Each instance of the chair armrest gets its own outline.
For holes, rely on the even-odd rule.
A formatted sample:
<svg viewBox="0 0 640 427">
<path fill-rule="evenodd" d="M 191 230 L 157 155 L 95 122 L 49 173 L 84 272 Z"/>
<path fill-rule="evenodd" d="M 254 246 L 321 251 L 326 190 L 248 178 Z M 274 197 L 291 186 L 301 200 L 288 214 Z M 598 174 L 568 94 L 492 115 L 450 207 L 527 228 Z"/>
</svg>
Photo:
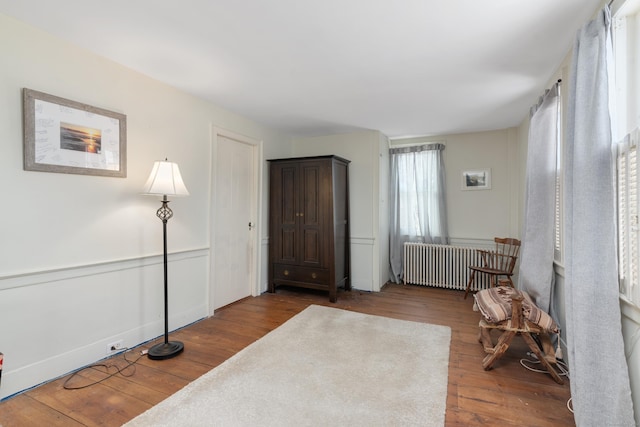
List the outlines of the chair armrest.
<svg viewBox="0 0 640 427">
<path fill-rule="evenodd" d="M 476 252 L 480 255 L 481 259 L 485 266 L 487 266 L 489 263 L 490 256 L 494 253 L 493 251 L 478 249 L 476 249 Z"/>
<path fill-rule="evenodd" d="M 493 251 L 478 250 L 482 257 L 483 262 L 485 267 L 502 270 L 509 274 L 512 273 L 514 267 L 518 257 L 514 256 L 505 254 L 500 254 Z"/>
</svg>

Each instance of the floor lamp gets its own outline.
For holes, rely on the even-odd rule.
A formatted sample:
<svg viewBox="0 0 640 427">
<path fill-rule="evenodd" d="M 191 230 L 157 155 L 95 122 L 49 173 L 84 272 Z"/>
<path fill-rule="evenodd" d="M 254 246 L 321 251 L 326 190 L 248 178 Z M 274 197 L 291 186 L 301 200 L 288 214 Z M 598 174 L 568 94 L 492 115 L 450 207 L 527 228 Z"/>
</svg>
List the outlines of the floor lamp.
<svg viewBox="0 0 640 427">
<path fill-rule="evenodd" d="M 164 262 L 164 342 L 151 347 L 148 352 L 148 358 L 156 360 L 162 360 L 171 358 L 176 356 L 184 350 L 184 346 L 182 342 L 168 340 L 168 306 L 167 243 L 167 222 L 173 216 L 173 212 L 168 206 L 167 196 L 185 196 L 189 195 L 180 173 L 177 163 L 168 162 L 165 158 L 165 161 L 156 161 L 149 177 L 144 187 L 144 195 L 162 196 L 162 206 L 157 210 L 156 215 L 162 220 L 163 226 Z"/>
</svg>

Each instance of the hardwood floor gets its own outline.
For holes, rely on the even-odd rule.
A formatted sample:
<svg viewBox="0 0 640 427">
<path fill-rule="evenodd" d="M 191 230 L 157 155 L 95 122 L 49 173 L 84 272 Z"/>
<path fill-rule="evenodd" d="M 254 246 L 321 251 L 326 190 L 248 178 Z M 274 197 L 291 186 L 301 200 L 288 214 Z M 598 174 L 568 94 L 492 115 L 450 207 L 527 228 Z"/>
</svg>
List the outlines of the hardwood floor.
<svg viewBox="0 0 640 427">
<path fill-rule="evenodd" d="M 339 291 L 337 304 L 329 303 L 327 294 L 314 291 L 278 288 L 277 293 L 248 298 L 216 311 L 215 315 L 171 334 L 171 338 L 185 343 L 184 354 L 170 360 L 156 361 L 141 356 L 135 365 L 122 371 L 125 375 L 116 375 L 90 387 L 68 391 L 62 387 L 67 377 L 50 382 L 0 403 L 0 426 L 119 426 L 146 410 L 219 364 L 243 348 L 277 327 L 312 303 L 400 319 L 451 326 L 452 338 L 450 350 L 446 426 L 574 426 L 573 416 L 566 406 L 570 393 L 568 381 L 563 385 L 556 384 L 549 375 L 525 370 L 518 361 L 526 355 L 527 347 L 518 336 L 503 358 L 496 362 L 493 370 L 486 372 L 480 367 L 484 353 L 477 339 L 479 314 L 472 310 L 473 298 L 463 299 L 464 292 L 441 289 L 387 284 L 381 293 L 351 292 Z M 70 381 L 70 385 L 78 386 L 103 379 L 106 375 L 96 370 L 85 370 Z M 136 348 L 125 354 L 128 360 L 136 360 L 141 350 L 152 346 L 154 342 Z M 125 368 L 127 363 L 121 353 L 106 362 Z"/>
</svg>

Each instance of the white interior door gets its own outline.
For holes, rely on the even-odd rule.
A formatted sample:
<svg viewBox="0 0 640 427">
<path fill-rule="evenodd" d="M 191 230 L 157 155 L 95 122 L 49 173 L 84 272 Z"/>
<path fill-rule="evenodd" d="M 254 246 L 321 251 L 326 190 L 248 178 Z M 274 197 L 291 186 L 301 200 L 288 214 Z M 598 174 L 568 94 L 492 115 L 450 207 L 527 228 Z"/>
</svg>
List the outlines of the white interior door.
<svg viewBox="0 0 640 427">
<path fill-rule="evenodd" d="M 255 212 L 256 201 L 254 180 L 256 176 L 254 157 L 256 146 L 228 136 L 216 134 L 215 161 L 216 166 L 214 180 L 212 242 L 213 246 L 212 261 L 212 302 L 210 306 L 214 310 L 251 295 L 255 274 Z"/>
</svg>

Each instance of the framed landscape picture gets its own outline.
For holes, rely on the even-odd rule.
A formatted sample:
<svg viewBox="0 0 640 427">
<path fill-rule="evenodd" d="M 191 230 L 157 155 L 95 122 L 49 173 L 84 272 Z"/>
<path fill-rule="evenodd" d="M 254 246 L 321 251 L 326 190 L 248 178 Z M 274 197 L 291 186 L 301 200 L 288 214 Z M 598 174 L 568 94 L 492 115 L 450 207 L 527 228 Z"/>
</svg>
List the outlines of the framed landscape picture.
<svg viewBox="0 0 640 427">
<path fill-rule="evenodd" d="M 110 111 L 51 95 L 25 88 L 23 94 L 24 140 L 24 170 L 115 177 L 126 177 L 126 115 Z"/>
<path fill-rule="evenodd" d="M 475 170 L 467 170 L 462 172 L 462 190 L 484 190 L 491 189 L 491 169 L 477 169 Z"/>
</svg>

